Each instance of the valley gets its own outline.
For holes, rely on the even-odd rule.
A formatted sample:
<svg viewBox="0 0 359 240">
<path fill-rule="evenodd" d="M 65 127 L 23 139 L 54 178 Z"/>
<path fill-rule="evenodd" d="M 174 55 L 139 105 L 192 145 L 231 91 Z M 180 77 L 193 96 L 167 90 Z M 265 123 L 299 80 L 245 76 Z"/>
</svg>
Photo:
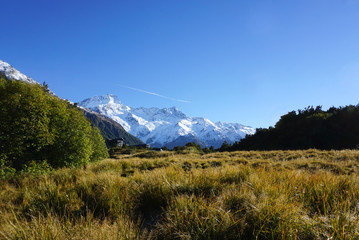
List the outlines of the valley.
<svg viewBox="0 0 359 240">
<path fill-rule="evenodd" d="M 359 0 L 325 1 L 175 1 L 36 1 L 2 1 L 0 72 L 0 240 L 272 240 L 359 240 L 359 33 L 358 29 Z"/>
</svg>

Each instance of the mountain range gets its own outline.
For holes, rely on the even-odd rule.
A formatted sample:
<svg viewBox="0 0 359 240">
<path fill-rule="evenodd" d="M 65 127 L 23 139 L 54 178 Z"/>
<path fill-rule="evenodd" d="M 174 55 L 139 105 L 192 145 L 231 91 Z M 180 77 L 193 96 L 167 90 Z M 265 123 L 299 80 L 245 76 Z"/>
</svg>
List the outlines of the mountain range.
<svg viewBox="0 0 359 240">
<path fill-rule="evenodd" d="M 246 126 L 236 123 L 230 123 L 214 122 L 202 117 L 190 117 L 185 114 L 175 107 L 161 109 L 156 107 L 148 108 L 141 107 L 134 108 L 124 105 L 116 95 L 110 94 L 102 96 L 97 96 L 86 99 L 78 103 L 78 105 L 109 117 L 122 125 L 124 129 L 144 142 L 154 147 L 160 147 L 165 146 L 169 148 L 176 146 L 183 145 L 189 142 L 195 142 L 203 147 L 208 147 L 212 146 L 218 148 L 226 141 L 231 144 L 245 137 L 246 134 L 252 134 L 256 131 L 251 127 Z"/>
<path fill-rule="evenodd" d="M 220 147 L 225 140 L 231 144 L 245 137 L 246 134 L 252 134 L 256 131 L 251 127 L 235 123 L 230 123 L 214 122 L 202 117 L 190 117 L 185 114 L 175 107 L 161 109 L 156 107 L 148 108 L 141 107 L 137 108 L 132 108 L 123 104 L 118 97 L 112 94 L 102 96 L 97 96 L 86 99 L 78 103 L 78 106 L 84 111 L 85 115 L 93 124 L 99 128 L 105 139 L 124 138 L 125 142 L 132 145 L 144 143 L 151 144 L 152 147 L 161 147 L 165 146 L 171 148 L 178 146 L 182 146 L 189 142 L 195 142 L 203 147 L 208 147 L 212 146 L 216 148 Z M 4 74 L 8 79 L 24 81 L 33 84 L 38 84 L 36 81 L 17 70 L 6 62 L 0 60 L 0 73 Z"/>
</svg>

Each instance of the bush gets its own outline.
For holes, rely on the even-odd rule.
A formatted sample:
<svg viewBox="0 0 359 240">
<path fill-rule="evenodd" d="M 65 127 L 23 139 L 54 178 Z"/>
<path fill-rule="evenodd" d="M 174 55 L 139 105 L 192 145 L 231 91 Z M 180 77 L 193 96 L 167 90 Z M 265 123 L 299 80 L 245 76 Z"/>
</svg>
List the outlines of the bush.
<svg viewBox="0 0 359 240">
<path fill-rule="evenodd" d="M 10 167 L 6 160 L 5 159 L 5 155 L 4 157 L 1 153 L 0 158 L 0 179 L 4 179 L 3 180 L 10 178 L 15 175 L 16 170 L 14 168 Z"/>
<path fill-rule="evenodd" d="M 30 84 L 19 81 L 11 81 L 4 78 L 0 78 L 0 151 L 2 154 L 2 161 L 9 167 L 21 170 L 31 162 L 43 164 L 45 160 L 52 167 L 72 166 L 81 165 L 107 156 L 107 152 L 104 141 L 97 130 L 93 129 L 80 110 L 67 101 L 61 99 L 48 93 L 47 87 L 36 84 Z"/>
</svg>

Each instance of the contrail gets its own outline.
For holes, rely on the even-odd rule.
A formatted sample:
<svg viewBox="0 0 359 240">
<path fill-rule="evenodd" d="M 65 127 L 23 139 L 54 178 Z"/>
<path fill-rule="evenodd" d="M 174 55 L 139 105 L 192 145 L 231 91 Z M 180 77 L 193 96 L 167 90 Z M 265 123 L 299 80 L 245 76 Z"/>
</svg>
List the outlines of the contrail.
<svg viewBox="0 0 359 240">
<path fill-rule="evenodd" d="M 144 93 L 151 95 L 152 95 L 163 98 L 179 102 L 188 103 L 190 103 L 190 101 L 179 99 L 169 97 L 156 93 L 140 89 L 127 86 L 119 85 L 119 86 L 130 89 L 136 91 Z"/>
</svg>

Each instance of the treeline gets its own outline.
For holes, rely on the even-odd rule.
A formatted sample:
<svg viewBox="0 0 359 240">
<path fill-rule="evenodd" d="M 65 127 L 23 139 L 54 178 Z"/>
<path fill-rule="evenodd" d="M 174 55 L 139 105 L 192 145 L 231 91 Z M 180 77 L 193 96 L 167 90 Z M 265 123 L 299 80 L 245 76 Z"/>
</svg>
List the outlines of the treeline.
<svg viewBox="0 0 359 240">
<path fill-rule="evenodd" d="M 26 169 L 47 168 L 54 168 L 66 166 L 74 166 L 85 165 L 87 162 L 94 161 L 107 156 L 107 149 L 103 138 L 97 128 L 93 128 L 90 123 L 84 116 L 83 112 L 68 102 L 50 94 L 46 84 L 42 85 L 36 84 L 30 84 L 19 81 L 6 79 L 3 73 L 0 77 L 0 178 L 13 173 Z"/>
<path fill-rule="evenodd" d="M 281 117 L 274 127 L 256 129 L 255 135 L 248 135 L 239 142 L 232 144 L 224 143 L 219 150 L 224 151 L 249 150 L 276 150 L 299 149 L 306 149 L 313 148 L 326 150 L 327 149 L 352 149 L 359 148 L 359 107 L 351 105 L 349 106 L 336 108 L 332 107 L 326 111 L 322 110 L 321 106 L 314 107 L 312 106 L 308 107 L 303 110 L 293 111 Z"/>
</svg>

